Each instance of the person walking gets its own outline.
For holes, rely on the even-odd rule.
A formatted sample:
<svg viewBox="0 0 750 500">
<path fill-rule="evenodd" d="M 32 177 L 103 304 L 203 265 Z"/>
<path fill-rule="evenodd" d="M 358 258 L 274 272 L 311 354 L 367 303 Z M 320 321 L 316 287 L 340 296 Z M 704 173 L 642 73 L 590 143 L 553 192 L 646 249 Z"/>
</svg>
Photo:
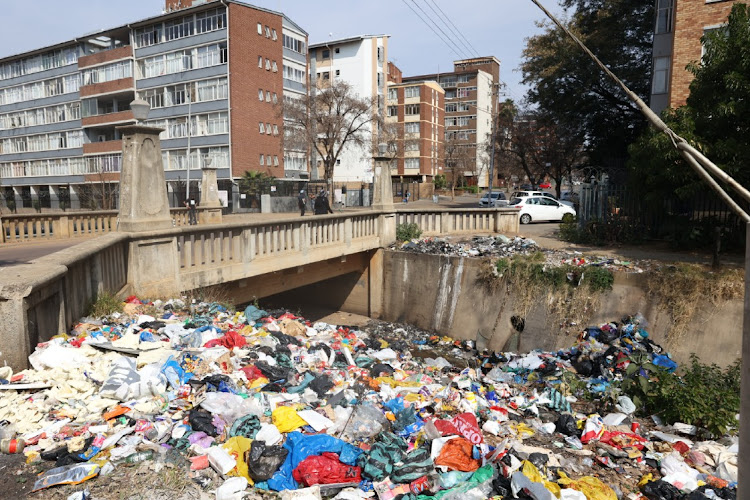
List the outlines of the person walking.
<svg viewBox="0 0 750 500">
<path fill-rule="evenodd" d="M 300 216 L 304 216 L 306 207 L 307 198 L 304 190 L 300 190 L 298 197 L 298 207 L 300 210 Z"/>
<path fill-rule="evenodd" d="M 184 204 L 188 211 L 188 221 L 189 225 L 197 225 L 196 206 L 194 198 L 189 200 L 185 200 Z"/>
</svg>

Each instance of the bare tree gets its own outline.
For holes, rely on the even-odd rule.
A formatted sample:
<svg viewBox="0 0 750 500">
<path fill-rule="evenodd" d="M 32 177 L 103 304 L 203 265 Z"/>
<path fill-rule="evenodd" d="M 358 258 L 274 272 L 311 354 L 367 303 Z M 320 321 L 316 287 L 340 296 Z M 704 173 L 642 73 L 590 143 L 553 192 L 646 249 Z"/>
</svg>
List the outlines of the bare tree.
<svg viewBox="0 0 750 500">
<path fill-rule="evenodd" d="M 319 80 L 309 96 L 286 100 L 283 104 L 283 116 L 293 132 L 285 138 L 287 146 L 301 148 L 305 144 L 315 150 L 323 160 L 324 168 L 324 178 L 328 184 L 332 181 L 336 162 L 345 147 L 362 147 L 367 145 L 371 127 L 376 121 L 377 102 L 373 99 L 359 97 L 348 83 L 340 80 Z"/>
<path fill-rule="evenodd" d="M 466 183 L 467 174 L 474 174 L 475 163 L 476 163 L 474 143 L 466 139 L 461 139 L 457 132 L 448 132 L 444 141 L 444 146 L 445 170 L 449 182 L 451 186 L 451 196 L 455 199 L 455 188 Z"/>
</svg>

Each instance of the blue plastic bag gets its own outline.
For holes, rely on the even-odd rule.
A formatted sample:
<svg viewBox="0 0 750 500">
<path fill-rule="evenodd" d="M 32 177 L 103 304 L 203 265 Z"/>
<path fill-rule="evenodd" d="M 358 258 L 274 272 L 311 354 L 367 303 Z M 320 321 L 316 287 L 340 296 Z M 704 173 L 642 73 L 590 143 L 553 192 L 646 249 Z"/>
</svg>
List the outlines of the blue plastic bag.
<svg viewBox="0 0 750 500">
<path fill-rule="evenodd" d="M 652 362 L 655 365 L 666 369 L 670 373 L 674 372 L 677 368 L 677 363 L 672 360 L 668 355 L 654 355 Z"/>
<path fill-rule="evenodd" d="M 244 314 L 247 320 L 248 324 L 253 323 L 259 320 L 260 318 L 268 316 L 267 312 L 258 308 L 253 305 L 249 305 L 245 310 Z"/>
<path fill-rule="evenodd" d="M 363 450 L 341 440 L 328 435 L 321 434 L 315 435 L 307 435 L 297 432 L 290 432 L 283 447 L 290 451 L 280 469 L 267 481 L 269 489 L 279 491 L 297 489 L 298 485 L 293 476 L 294 469 L 306 458 L 313 455 L 319 455 L 325 452 L 331 452 L 339 454 L 339 460 L 346 465 L 356 465 L 357 459 Z"/>
<path fill-rule="evenodd" d="M 165 376 L 171 387 L 176 390 L 182 385 L 183 385 L 192 378 L 193 374 L 189 372 L 186 372 L 174 358 L 172 356 L 163 364 L 161 371 Z"/>
</svg>

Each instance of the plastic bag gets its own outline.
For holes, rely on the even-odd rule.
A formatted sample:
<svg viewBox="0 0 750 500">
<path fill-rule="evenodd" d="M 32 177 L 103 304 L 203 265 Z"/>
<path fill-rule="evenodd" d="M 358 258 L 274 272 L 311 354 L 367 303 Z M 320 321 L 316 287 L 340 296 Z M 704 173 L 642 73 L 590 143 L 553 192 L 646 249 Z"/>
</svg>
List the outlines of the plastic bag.
<svg viewBox="0 0 750 500">
<path fill-rule="evenodd" d="M 227 348 L 231 350 L 235 347 L 244 347 L 247 343 L 246 338 L 235 331 L 229 330 L 224 336 L 216 339 L 210 340 L 205 343 L 203 347 L 209 348 L 218 346 L 222 346 Z"/>
<path fill-rule="evenodd" d="M 236 467 L 230 471 L 227 475 L 242 477 L 249 480 L 251 478 L 248 474 L 248 465 L 246 459 L 246 454 L 250 449 L 252 440 L 241 436 L 236 436 L 228 439 L 221 447 L 231 455 L 236 460 Z"/>
<path fill-rule="evenodd" d="M 598 439 L 602 434 L 604 430 L 602 419 L 599 415 L 595 414 L 594 415 L 590 415 L 585 424 L 583 432 L 580 438 L 582 443 L 587 443 L 592 440 Z"/>
<path fill-rule="evenodd" d="M 649 482 L 641 485 L 640 489 L 644 496 L 650 500 L 677 500 L 682 498 L 682 493 L 677 488 L 663 480 L 659 480 L 655 481 Z"/>
<path fill-rule="evenodd" d="M 194 431 L 201 431 L 210 436 L 217 436 L 218 434 L 215 427 L 212 422 L 213 418 L 212 414 L 205 411 L 201 411 L 193 408 L 188 415 L 188 420 L 191 427 Z"/>
<path fill-rule="evenodd" d="M 458 437 L 447 442 L 443 446 L 437 459 L 434 464 L 448 467 L 453 470 L 468 471 L 473 471 L 479 468 L 481 464 L 479 460 L 473 459 L 473 444 L 464 438 Z"/>
<path fill-rule="evenodd" d="M 130 392 L 130 386 L 139 382 L 141 378 L 136 370 L 136 363 L 135 359 L 122 356 L 115 359 L 110 366 L 110 371 L 100 390 L 100 394 L 104 397 L 119 399 L 121 401 L 127 400 Z"/>
<path fill-rule="evenodd" d="M 326 452 L 321 455 L 314 455 L 306 458 L 294 469 L 293 476 L 296 481 L 307 486 L 311 486 L 319 484 L 328 484 L 354 482 L 358 483 L 362 480 L 360 467 L 343 464 L 336 453 Z"/>
<path fill-rule="evenodd" d="M 562 471 L 558 471 L 559 479 L 557 484 L 582 492 L 588 500 L 617 500 L 617 496 L 612 489 L 597 478 L 589 476 L 583 477 L 576 480 L 571 479 Z"/>
<path fill-rule="evenodd" d="M 398 467 L 392 472 L 390 476 L 393 481 L 397 483 L 408 483 L 427 475 L 434 471 L 434 467 L 433 462 L 430 456 L 430 452 L 425 448 L 418 448 L 408 453 L 402 460 L 403 464 Z"/>
<path fill-rule="evenodd" d="M 384 430 L 387 420 L 382 411 L 374 406 L 369 404 L 363 404 L 356 407 L 354 411 L 354 415 L 349 422 L 344 431 L 342 436 L 347 437 L 351 439 L 358 440 L 374 436 Z"/>
<path fill-rule="evenodd" d="M 216 491 L 216 500 L 240 500 L 243 498 L 244 492 L 248 485 L 248 481 L 243 477 L 232 477 L 225 481 Z"/>
<path fill-rule="evenodd" d="M 246 415 L 235 420 L 229 432 L 229 437 L 242 436 L 250 439 L 254 439 L 261 428 L 260 420 L 257 415 Z"/>
<path fill-rule="evenodd" d="M 654 355 L 652 361 L 653 364 L 659 367 L 666 369 L 670 373 L 674 372 L 677 368 L 677 363 L 672 360 L 668 355 Z"/>
<path fill-rule="evenodd" d="M 245 309 L 244 314 L 248 323 L 249 324 L 257 322 L 261 318 L 268 316 L 267 312 L 258 308 L 253 305 L 250 305 Z"/>
<path fill-rule="evenodd" d="M 303 460 L 309 456 L 330 452 L 337 453 L 341 462 L 348 465 L 356 465 L 358 457 L 362 454 L 363 450 L 341 440 L 328 435 L 304 435 L 298 432 L 290 432 L 283 447 L 290 451 L 281 467 L 267 482 L 270 489 L 277 491 L 297 488 L 297 484 L 293 477 L 293 471 L 299 464 Z"/>
<path fill-rule="evenodd" d="M 271 478 L 274 474 L 285 461 L 289 451 L 281 446 L 268 446 L 262 441 L 252 441 L 249 451 L 246 456 L 247 465 L 249 477 L 256 482 L 265 481 Z"/>
<path fill-rule="evenodd" d="M 301 418 L 293 408 L 281 406 L 275 409 L 272 413 L 272 420 L 281 433 L 286 433 L 291 432 L 308 424 Z"/>
<path fill-rule="evenodd" d="M 483 435 L 479 428 L 475 414 L 468 413 L 462 413 L 453 418 L 452 422 L 460 434 L 462 435 L 473 444 L 476 445 L 483 443 Z"/>
<path fill-rule="evenodd" d="M 362 469 L 365 476 L 375 481 L 379 481 L 390 475 L 393 469 L 394 464 L 402 459 L 403 455 L 407 448 L 407 443 L 401 438 L 391 433 L 380 433 L 369 452 L 361 454 L 357 463 Z"/>
<path fill-rule="evenodd" d="M 33 492 L 53 486 L 64 484 L 79 484 L 96 476 L 100 470 L 100 466 L 93 463 L 82 463 L 69 465 L 52 469 L 44 473 L 34 484 Z"/>
<path fill-rule="evenodd" d="M 238 395 L 227 392 L 206 392 L 204 401 L 200 403 L 200 407 L 209 412 L 221 416 L 226 422 L 232 422 L 241 417 L 247 415 L 263 415 L 263 410 L 254 399 L 250 398 L 245 399 Z"/>
</svg>

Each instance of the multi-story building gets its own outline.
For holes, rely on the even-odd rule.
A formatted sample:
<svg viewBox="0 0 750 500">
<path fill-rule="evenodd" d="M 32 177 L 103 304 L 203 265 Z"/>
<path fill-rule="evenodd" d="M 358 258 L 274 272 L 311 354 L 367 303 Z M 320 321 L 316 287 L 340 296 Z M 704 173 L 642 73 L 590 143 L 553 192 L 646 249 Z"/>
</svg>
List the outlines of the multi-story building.
<svg viewBox="0 0 750 500">
<path fill-rule="evenodd" d="M 445 92 L 434 80 L 414 83 L 389 83 L 386 104 L 386 126 L 393 127 L 392 133 L 396 136 L 397 144 L 395 161 L 392 166 L 392 176 L 398 176 L 401 181 L 431 182 L 435 176 L 443 173 L 443 141 L 445 133 Z"/>
<path fill-rule="evenodd" d="M 727 20 L 733 4 L 744 0 L 655 0 L 655 20 L 653 46 L 653 71 L 650 106 L 657 113 L 668 107 L 675 108 L 685 105 L 689 92 L 689 86 L 694 76 L 686 68 L 688 64 L 701 59 L 703 48 L 701 39 L 704 34 L 723 25 Z"/>
<path fill-rule="evenodd" d="M 471 160 L 469 166 L 462 169 L 462 175 L 466 176 L 468 182 L 483 187 L 488 186 L 490 156 L 485 145 L 492 130 L 492 121 L 498 110 L 498 97 L 500 62 L 497 58 L 491 56 L 454 61 L 454 72 L 426 75 L 402 77 L 403 84 L 431 81 L 435 81 L 444 89 L 445 109 L 445 139 L 446 149 L 451 143 L 460 142 L 459 146 L 466 147 L 467 155 Z M 446 170 L 454 167 L 446 153 Z"/>
<path fill-rule="evenodd" d="M 313 44 L 309 48 L 310 81 L 340 79 L 347 82 L 360 98 L 374 99 L 378 102 L 376 112 L 382 116 L 384 110 L 387 69 L 386 65 L 389 35 L 363 35 L 354 37 Z M 370 140 L 363 146 L 346 145 L 338 159 L 334 171 L 333 181 L 339 183 L 350 183 L 373 182 L 373 148 Z M 321 160 L 315 160 L 312 175 L 322 179 L 323 166 Z M 377 123 L 372 123 L 367 128 L 369 138 L 377 136 Z"/>
<path fill-rule="evenodd" d="M 188 189 L 192 198 L 198 194 L 200 167 L 208 163 L 218 169 L 219 187 L 237 207 L 238 193 L 235 180 L 249 170 L 262 171 L 281 179 L 306 179 L 308 175 L 305 151 L 283 151 L 283 120 L 279 104 L 282 99 L 305 96 L 307 88 L 307 33 L 283 14 L 233 0 L 213 1 L 167 0 L 162 15 L 0 60 L 0 177 L 6 200 L 15 198 L 17 208 L 25 206 L 33 196 L 39 196 L 43 206 L 58 208 L 62 200 L 75 209 L 87 190 L 105 183 L 116 187 L 120 169 L 122 142 L 117 126 L 135 122 L 128 104 L 138 96 L 152 105 L 147 124 L 164 128 L 162 135 L 163 160 L 172 205 L 181 204 Z"/>
</svg>

